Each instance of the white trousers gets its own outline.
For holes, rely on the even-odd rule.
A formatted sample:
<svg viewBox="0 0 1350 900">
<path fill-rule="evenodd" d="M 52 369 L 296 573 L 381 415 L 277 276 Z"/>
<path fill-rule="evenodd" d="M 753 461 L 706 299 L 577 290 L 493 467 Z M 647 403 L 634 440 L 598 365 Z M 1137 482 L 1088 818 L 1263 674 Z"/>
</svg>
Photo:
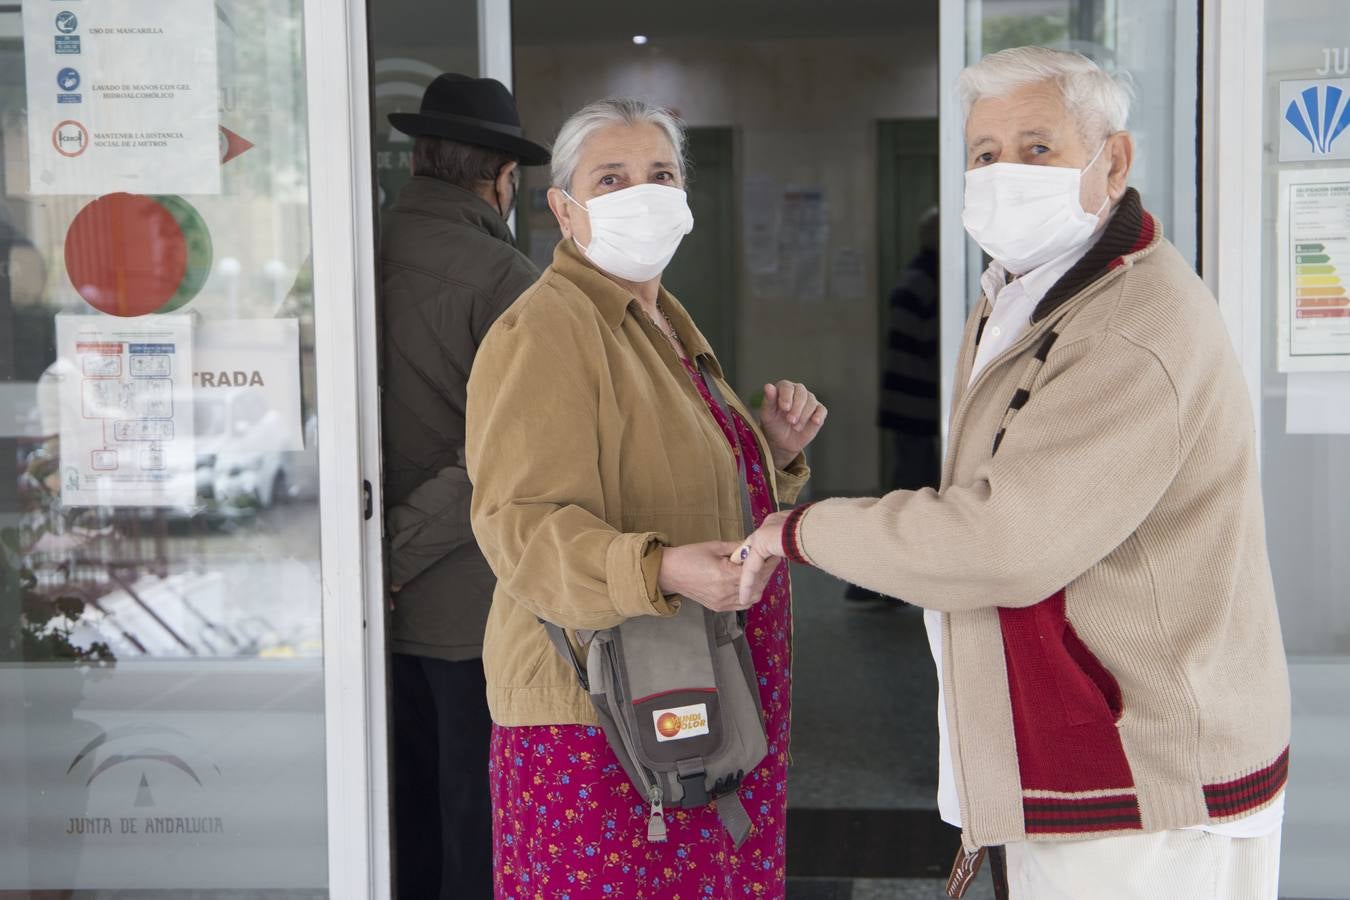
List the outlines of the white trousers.
<svg viewBox="0 0 1350 900">
<path fill-rule="evenodd" d="M 1197 830 L 1178 830 L 1084 841 L 1010 843 L 1005 847 L 1010 900 L 1277 900 L 1281 833 L 1278 829 L 1265 837 L 1235 838 Z"/>
</svg>

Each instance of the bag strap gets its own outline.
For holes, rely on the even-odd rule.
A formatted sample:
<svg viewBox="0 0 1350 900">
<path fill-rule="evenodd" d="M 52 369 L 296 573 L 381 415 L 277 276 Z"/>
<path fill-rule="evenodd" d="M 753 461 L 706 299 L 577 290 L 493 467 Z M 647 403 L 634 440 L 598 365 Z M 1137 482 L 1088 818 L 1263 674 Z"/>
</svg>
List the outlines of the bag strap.
<svg viewBox="0 0 1350 900">
<path fill-rule="evenodd" d="M 748 472 L 749 458 L 747 450 L 741 441 L 736 424 L 736 418 L 726 401 L 714 378 L 709 371 L 702 357 L 698 361 L 699 371 L 712 398 L 727 419 L 736 446 L 739 465 L 739 483 L 741 494 L 741 502 L 743 526 L 747 537 L 756 530 L 753 515 L 753 507 L 748 488 L 749 481 Z"/>
<path fill-rule="evenodd" d="M 590 690 L 588 674 L 572 649 L 564 629 L 557 625 L 540 618 L 539 621 L 543 626 L 548 636 L 558 652 L 564 659 L 570 662 L 582 688 L 589 694 Z"/>
<path fill-rule="evenodd" d="M 734 846 L 738 851 L 750 833 L 752 823 L 750 817 L 736 791 L 719 796 L 716 800 L 719 818 L 733 840 Z"/>
<path fill-rule="evenodd" d="M 735 418 L 721 391 L 702 358 L 698 362 L 699 371 L 711 396 L 728 421 L 736 447 L 739 465 L 738 478 L 740 490 L 743 527 L 747 537 L 755 531 L 753 507 L 748 488 L 748 473 L 749 457 L 739 435 Z M 574 652 L 563 628 L 541 618 L 539 620 L 559 654 L 570 663 L 582 688 L 589 694 L 590 690 L 589 680 L 586 670 Z"/>
</svg>

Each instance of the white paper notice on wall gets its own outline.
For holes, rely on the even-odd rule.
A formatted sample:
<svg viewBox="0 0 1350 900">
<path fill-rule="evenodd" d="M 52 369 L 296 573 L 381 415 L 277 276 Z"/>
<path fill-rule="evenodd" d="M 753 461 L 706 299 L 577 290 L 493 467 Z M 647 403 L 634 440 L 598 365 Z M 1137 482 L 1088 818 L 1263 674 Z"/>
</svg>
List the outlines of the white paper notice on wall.
<svg viewBox="0 0 1350 900">
<path fill-rule="evenodd" d="M 1286 170 L 1279 172 L 1277 231 L 1278 365 L 1279 371 L 1350 371 L 1350 168 Z"/>
<path fill-rule="evenodd" d="M 863 299 L 866 293 L 865 263 L 862 253 L 855 248 L 849 247 L 841 247 L 834 250 L 831 262 L 830 281 L 830 294 L 832 299 L 846 301 Z"/>
<path fill-rule="evenodd" d="M 301 402 L 298 322 L 297 318 L 241 320 L 208 320 L 200 323 L 195 334 L 192 378 L 197 415 L 196 432 L 200 453 L 215 455 L 299 451 L 304 449 Z"/>
<path fill-rule="evenodd" d="M 131 318 L 64 314 L 56 316 L 58 353 L 61 496 L 65 506 L 190 506 L 195 499 L 194 407 L 192 401 L 192 319 L 184 314 Z"/>
<path fill-rule="evenodd" d="M 745 178 L 744 187 L 743 226 L 746 270 L 753 276 L 776 274 L 779 270 L 778 248 L 782 190 L 778 182 L 769 176 L 753 175 Z"/>
<path fill-rule="evenodd" d="M 1290 373 L 1287 384 L 1286 431 L 1291 434 L 1350 434 L 1350 372 Z"/>
<path fill-rule="evenodd" d="M 105 0 L 63 3 L 46 1 L 22 3 L 31 189 L 33 195 L 67 194 L 96 195 L 122 191 L 132 193 L 216 194 L 220 191 L 221 134 L 219 127 L 214 0 L 177 0 L 171 3 L 148 3 L 143 0 Z"/>
<path fill-rule="evenodd" d="M 825 299 L 827 274 L 828 210 L 824 189 L 816 186 L 788 186 L 783 193 L 779 251 L 780 269 L 787 277 L 787 283 L 795 300 L 805 303 L 822 303 Z"/>
</svg>

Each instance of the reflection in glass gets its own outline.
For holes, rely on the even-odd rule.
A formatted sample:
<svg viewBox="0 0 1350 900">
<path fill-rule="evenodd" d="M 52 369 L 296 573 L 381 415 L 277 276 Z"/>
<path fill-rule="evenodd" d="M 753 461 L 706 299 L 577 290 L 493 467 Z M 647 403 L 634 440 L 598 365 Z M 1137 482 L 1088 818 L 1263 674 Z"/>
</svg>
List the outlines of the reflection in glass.
<svg viewBox="0 0 1350 900">
<path fill-rule="evenodd" d="M 1344 551 L 1350 544 L 1350 442 L 1336 414 L 1350 404 L 1350 372 L 1279 372 L 1277 342 L 1279 305 L 1284 299 L 1278 285 L 1278 173 L 1283 171 L 1345 176 L 1346 161 L 1329 153 L 1311 161 L 1281 163 L 1282 140 L 1304 141 L 1285 120 L 1281 101 L 1281 82 L 1337 86 L 1336 62 L 1346 59 L 1347 8 L 1341 0 L 1293 0 L 1265 5 L 1265 65 L 1263 222 L 1263 287 L 1262 466 L 1268 540 L 1284 639 L 1289 658 L 1294 717 L 1287 813 L 1284 835 L 1281 894 L 1293 897 L 1345 897 L 1344 849 L 1350 842 L 1350 713 L 1350 555 Z"/>
<path fill-rule="evenodd" d="M 327 868 L 316 399 L 302 14 L 299 0 L 191 3 L 193 29 L 213 36 L 218 102 L 210 130 L 219 132 L 219 193 L 57 195 L 30 181 L 32 112 L 54 92 L 30 82 L 45 68 L 52 36 L 24 25 L 14 7 L 0 9 L 0 457 L 5 475 L 0 481 L 0 891 L 138 892 L 177 897 L 187 890 L 252 890 L 271 896 L 325 896 Z M 80 116 L 97 116 L 101 82 L 117 80 L 116 61 L 84 53 Z M 145 502 L 106 491 L 91 503 L 73 490 L 129 471 L 146 480 Z M 184 497 L 155 492 L 155 472 L 186 477 Z M 86 43 L 98 11 L 83 7 Z M 76 433 L 98 445 L 75 454 Z"/>
</svg>

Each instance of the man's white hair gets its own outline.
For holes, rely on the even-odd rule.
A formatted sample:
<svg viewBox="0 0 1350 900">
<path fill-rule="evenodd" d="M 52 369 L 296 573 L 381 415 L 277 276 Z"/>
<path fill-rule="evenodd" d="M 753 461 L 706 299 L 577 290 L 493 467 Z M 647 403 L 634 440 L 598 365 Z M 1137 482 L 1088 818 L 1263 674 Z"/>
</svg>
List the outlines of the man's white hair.
<svg viewBox="0 0 1350 900">
<path fill-rule="evenodd" d="M 660 127 L 672 145 L 681 181 L 684 182 L 687 168 L 685 157 L 686 147 L 685 129 L 677 117 L 668 110 L 642 100 L 631 98 L 612 98 L 592 102 L 571 116 L 562 126 L 552 148 L 551 175 L 552 185 L 570 191 L 575 171 L 579 163 L 584 144 L 595 132 L 613 125 L 634 125 L 649 123 Z"/>
<path fill-rule="evenodd" d="M 966 120 L 975 102 L 987 97 L 1000 97 L 1024 85 L 1051 80 L 1060 91 L 1068 113 L 1077 123 L 1085 139 L 1092 142 L 1125 129 L 1133 97 L 1132 82 L 1127 73 L 1109 74 L 1082 53 L 1027 46 L 1003 50 L 989 55 L 963 70 L 958 79 L 957 94 Z"/>
</svg>

